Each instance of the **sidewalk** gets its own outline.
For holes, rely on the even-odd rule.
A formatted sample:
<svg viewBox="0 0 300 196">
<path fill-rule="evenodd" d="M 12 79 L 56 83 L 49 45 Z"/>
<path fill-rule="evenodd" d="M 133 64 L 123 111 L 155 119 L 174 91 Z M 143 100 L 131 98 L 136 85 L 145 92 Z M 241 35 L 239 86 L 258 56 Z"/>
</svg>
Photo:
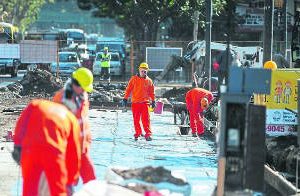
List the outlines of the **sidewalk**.
<svg viewBox="0 0 300 196">
<path fill-rule="evenodd" d="M 16 190 L 22 185 L 17 186 L 19 182 L 21 184 L 21 171 L 19 167 L 14 161 L 11 156 L 11 152 L 13 149 L 13 143 L 11 142 L 0 142 L 0 177 L 1 181 L 0 186 L 0 192 L 2 196 L 21 195 L 21 190 Z"/>
</svg>

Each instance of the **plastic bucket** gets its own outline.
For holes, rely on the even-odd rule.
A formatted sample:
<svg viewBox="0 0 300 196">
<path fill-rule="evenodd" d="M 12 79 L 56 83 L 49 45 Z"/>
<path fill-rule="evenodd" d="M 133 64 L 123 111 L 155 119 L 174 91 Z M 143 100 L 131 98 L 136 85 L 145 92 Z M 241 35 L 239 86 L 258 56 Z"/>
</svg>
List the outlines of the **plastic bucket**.
<svg viewBox="0 0 300 196">
<path fill-rule="evenodd" d="M 8 142 L 13 141 L 13 136 L 12 131 L 7 131 L 6 141 Z"/>
<path fill-rule="evenodd" d="M 162 114 L 163 113 L 163 109 L 164 103 L 159 101 L 156 103 L 156 106 L 154 110 L 154 113 L 157 114 Z"/>
<path fill-rule="evenodd" d="M 180 134 L 183 135 L 188 135 L 190 130 L 190 127 L 187 125 L 182 125 L 178 127 L 180 128 Z"/>
</svg>

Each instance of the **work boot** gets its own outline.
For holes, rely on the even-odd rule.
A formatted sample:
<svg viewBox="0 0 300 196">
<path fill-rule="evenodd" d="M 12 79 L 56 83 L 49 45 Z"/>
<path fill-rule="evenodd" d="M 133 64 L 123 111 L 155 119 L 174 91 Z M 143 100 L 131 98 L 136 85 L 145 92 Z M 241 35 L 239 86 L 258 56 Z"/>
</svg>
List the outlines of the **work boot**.
<svg viewBox="0 0 300 196">
<path fill-rule="evenodd" d="M 137 141 L 138 139 L 138 137 L 134 136 L 134 140 Z"/>
<path fill-rule="evenodd" d="M 199 137 L 204 136 L 204 133 L 197 133 L 198 138 Z"/>
<path fill-rule="evenodd" d="M 197 134 L 196 133 L 192 133 L 192 137 L 197 137 Z"/>
<path fill-rule="evenodd" d="M 152 140 L 151 136 L 147 136 L 149 137 L 145 137 L 146 141 L 152 141 Z"/>
</svg>

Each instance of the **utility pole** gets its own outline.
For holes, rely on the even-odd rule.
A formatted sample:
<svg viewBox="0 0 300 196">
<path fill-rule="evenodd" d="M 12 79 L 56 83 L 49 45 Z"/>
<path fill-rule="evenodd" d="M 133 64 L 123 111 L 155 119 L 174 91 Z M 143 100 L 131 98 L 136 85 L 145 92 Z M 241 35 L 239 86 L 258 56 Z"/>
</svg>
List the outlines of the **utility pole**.
<svg viewBox="0 0 300 196">
<path fill-rule="evenodd" d="M 274 1 L 272 0 L 265 0 L 264 16 L 265 20 L 264 27 L 264 34 L 263 51 L 264 49 L 263 56 L 263 63 L 264 63 L 269 60 L 272 60 L 273 39 L 273 29 L 274 11 Z"/>
<path fill-rule="evenodd" d="M 208 73 L 209 89 L 210 92 L 211 90 L 211 30 L 212 24 L 211 26 L 212 16 L 212 4 L 211 0 L 206 0 L 206 19 L 205 36 L 205 44 L 206 48 L 205 59 L 206 73 Z"/>
<path fill-rule="evenodd" d="M 227 9 L 227 28 L 226 35 L 225 33 L 227 47 L 226 48 L 226 69 L 225 80 L 225 84 L 228 85 L 228 80 L 229 66 L 231 66 L 230 57 L 231 53 L 230 44 L 231 37 L 234 32 L 233 25 L 232 21 L 233 21 L 234 16 L 233 13 L 235 10 L 234 4 L 233 0 L 227 0 L 226 11 Z M 219 81 L 222 82 L 224 81 Z"/>
<path fill-rule="evenodd" d="M 193 31 L 193 38 L 194 44 L 196 43 L 197 39 L 198 32 L 198 28 L 199 14 L 200 14 L 199 11 L 195 11 L 193 17 L 194 26 Z M 191 73 L 192 83 L 193 81 L 195 69 L 195 63 L 193 60 L 192 64 L 192 68 Z"/>
<path fill-rule="evenodd" d="M 284 24 L 284 44 L 285 42 L 284 47 L 284 55 L 286 60 L 287 60 L 287 56 L 288 42 L 287 26 L 287 14 L 288 4 L 288 0 L 284 0 L 283 4 L 283 8 Z"/>
</svg>

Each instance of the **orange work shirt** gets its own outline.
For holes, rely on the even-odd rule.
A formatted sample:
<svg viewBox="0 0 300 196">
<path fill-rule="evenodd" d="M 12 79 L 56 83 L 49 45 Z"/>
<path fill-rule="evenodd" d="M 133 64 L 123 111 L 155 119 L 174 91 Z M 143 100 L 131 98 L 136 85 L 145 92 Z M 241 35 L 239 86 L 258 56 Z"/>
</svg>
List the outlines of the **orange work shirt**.
<svg viewBox="0 0 300 196">
<path fill-rule="evenodd" d="M 131 93 L 131 102 L 134 103 L 140 103 L 154 101 L 155 99 L 154 89 L 154 85 L 151 79 L 147 76 L 144 78 L 140 77 L 137 75 L 134 76 L 133 75 L 129 81 L 129 82 L 125 91 L 125 96 L 123 97 L 127 100 Z"/>
</svg>

